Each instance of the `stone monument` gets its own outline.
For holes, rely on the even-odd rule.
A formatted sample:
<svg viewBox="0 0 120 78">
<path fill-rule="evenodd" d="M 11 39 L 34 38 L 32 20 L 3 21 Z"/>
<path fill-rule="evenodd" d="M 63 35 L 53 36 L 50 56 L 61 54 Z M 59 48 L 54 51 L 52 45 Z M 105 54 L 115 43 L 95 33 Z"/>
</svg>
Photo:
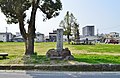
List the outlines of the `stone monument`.
<svg viewBox="0 0 120 78">
<path fill-rule="evenodd" d="M 63 29 L 57 29 L 57 51 L 60 55 L 63 49 Z"/>
<path fill-rule="evenodd" d="M 67 48 L 63 49 L 63 29 L 57 29 L 57 42 L 56 49 L 51 49 L 47 51 L 46 56 L 48 58 L 52 59 L 53 60 L 58 59 L 56 60 L 60 59 L 63 60 L 61 59 L 68 60 L 73 60 L 74 58 L 71 54 L 70 50 Z"/>
</svg>

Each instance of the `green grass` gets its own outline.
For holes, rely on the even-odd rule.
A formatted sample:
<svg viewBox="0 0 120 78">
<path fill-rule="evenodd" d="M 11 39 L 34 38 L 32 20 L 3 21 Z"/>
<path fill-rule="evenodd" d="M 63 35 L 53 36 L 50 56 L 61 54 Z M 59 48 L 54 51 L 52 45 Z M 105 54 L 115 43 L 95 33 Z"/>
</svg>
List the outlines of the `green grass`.
<svg viewBox="0 0 120 78">
<path fill-rule="evenodd" d="M 0 64 L 32 64 L 30 63 L 35 64 L 52 64 L 56 63 L 54 64 L 61 63 L 59 64 L 66 63 L 68 62 L 64 61 L 54 61 L 54 63 L 53 63 L 48 59 L 47 59 L 45 55 L 48 50 L 54 48 L 56 48 L 56 43 L 52 42 L 45 42 L 39 43 L 35 43 L 35 51 L 37 54 L 38 55 L 34 55 L 30 57 L 24 57 L 25 47 L 24 48 L 24 43 L 16 42 L 18 43 L 14 42 L 10 42 L 6 43 L 0 42 L 0 53 L 6 52 L 10 55 L 6 58 L 8 59 L 2 59 L 2 57 L 0 57 Z M 85 51 L 86 51 L 90 53 L 92 52 L 101 53 L 116 53 L 116 54 L 120 52 L 120 45 L 108 44 L 104 44 L 88 45 L 69 45 L 66 43 L 64 43 L 64 48 L 67 47 L 69 48 L 74 55 L 75 59 L 75 61 L 79 62 L 94 63 L 109 63 L 120 64 L 120 57 L 116 55 L 117 56 L 110 55 L 112 56 L 108 55 L 103 55 L 93 54 L 95 55 L 91 54 L 81 54 L 78 52 Z"/>
<path fill-rule="evenodd" d="M 116 56 L 106 55 L 97 55 L 93 54 L 95 55 L 83 54 L 79 54 L 81 55 L 74 54 L 75 60 L 75 61 L 82 62 L 90 63 L 95 64 L 107 63 L 111 64 L 109 63 L 114 64 L 120 64 L 120 56 Z"/>
<path fill-rule="evenodd" d="M 116 44 L 97 44 L 95 45 L 71 45 L 68 47 L 73 47 L 75 51 L 76 50 L 84 50 L 90 52 L 98 52 L 105 53 L 103 52 L 116 53 L 120 53 L 120 45 Z"/>
</svg>

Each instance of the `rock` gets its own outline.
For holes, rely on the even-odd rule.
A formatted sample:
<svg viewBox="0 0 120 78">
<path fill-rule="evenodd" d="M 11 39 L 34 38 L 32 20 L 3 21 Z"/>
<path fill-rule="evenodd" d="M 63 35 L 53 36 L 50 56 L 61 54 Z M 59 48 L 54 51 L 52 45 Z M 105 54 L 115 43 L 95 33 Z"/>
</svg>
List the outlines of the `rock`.
<svg viewBox="0 0 120 78">
<path fill-rule="evenodd" d="M 58 52 L 56 51 L 58 50 L 53 49 L 52 49 L 48 50 L 48 52 L 46 54 L 47 59 L 48 58 L 56 56 L 55 57 L 59 56 Z"/>
<path fill-rule="evenodd" d="M 63 58 L 61 56 L 57 56 L 57 57 L 54 56 L 49 58 L 52 60 L 62 60 Z"/>
<path fill-rule="evenodd" d="M 58 53 L 56 49 L 52 49 L 48 50 L 47 54 L 46 52 L 46 57 L 51 59 L 52 60 L 63 60 L 61 59 L 68 60 L 73 60 L 74 58 L 71 54 L 70 50 L 67 48 L 66 48 L 61 51 L 63 52 L 60 52 L 61 54 Z"/>
<path fill-rule="evenodd" d="M 70 56 L 71 54 L 70 50 L 67 48 L 63 49 L 63 51 L 61 52 L 61 56 L 64 58 L 66 58 L 66 56 Z"/>
<path fill-rule="evenodd" d="M 74 60 L 74 58 L 71 54 L 70 56 L 67 56 L 63 59 L 66 60 Z"/>
</svg>

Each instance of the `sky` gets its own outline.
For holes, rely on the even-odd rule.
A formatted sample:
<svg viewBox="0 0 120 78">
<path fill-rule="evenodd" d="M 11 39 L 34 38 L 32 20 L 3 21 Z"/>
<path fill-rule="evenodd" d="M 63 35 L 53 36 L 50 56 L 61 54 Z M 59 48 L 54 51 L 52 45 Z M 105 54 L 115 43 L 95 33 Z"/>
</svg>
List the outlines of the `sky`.
<svg viewBox="0 0 120 78">
<path fill-rule="evenodd" d="M 55 30 L 60 27 L 59 26 L 60 21 L 64 19 L 64 15 L 65 16 L 67 11 L 68 11 L 74 15 L 80 25 L 79 27 L 80 31 L 80 34 L 82 34 L 82 28 L 88 25 L 94 25 L 95 27 L 95 34 L 97 33 L 97 29 L 98 29 L 98 33 L 102 33 L 106 34 L 104 33 L 116 32 L 120 33 L 120 0 L 61 0 L 63 7 L 62 11 L 60 11 L 60 15 L 55 18 L 50 19 L 45 22 L 43 22 L 43 18 L 42 14 L 39 10 L 37 11 L 36 20 L 36 32 L 39 32 L 44 34 L 47 35 L 54 30 Z M 12 32 L 14 34 L 17 32 L 21 32 L 19 31 L 19 27 L 18 24 L 14 24 L 8 25 L 5 20 L 6 19 L 4 15 L 0 11 L 0 32 L 4 32 L 6 31 L 6 27 L 8 28 L 8 32 Z M 30 13 L 30 11 L 26 12 L 28 13 L 27 15 L 31 14 Z"/>
</svg>

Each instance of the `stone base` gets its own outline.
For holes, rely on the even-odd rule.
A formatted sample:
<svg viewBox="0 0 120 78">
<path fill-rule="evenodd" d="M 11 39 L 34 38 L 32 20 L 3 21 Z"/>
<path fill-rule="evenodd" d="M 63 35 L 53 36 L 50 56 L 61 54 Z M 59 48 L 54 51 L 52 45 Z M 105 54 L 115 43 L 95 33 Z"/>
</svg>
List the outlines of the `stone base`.
<svg viewBox="0 0 120 78">
<path fill-rule="evenodd" d="M 64 59 L 60 56 L 56 56 L 58 57 L 52 56 L 54 57 L 48 57 L 52 60 L 61 60 Z"/>
<path fill-rule="evenodd" d="M 58 53 L 56 49 L 52 49 L 48 50 L 47 54 L 46 52 L 46 57 L 51 59 L 52 60 L 74 60 L 74 58 L 71 54 L 70 50 L 67 48 L 66 48 L 61 51 L 63 52 Z"/>
</svg>

